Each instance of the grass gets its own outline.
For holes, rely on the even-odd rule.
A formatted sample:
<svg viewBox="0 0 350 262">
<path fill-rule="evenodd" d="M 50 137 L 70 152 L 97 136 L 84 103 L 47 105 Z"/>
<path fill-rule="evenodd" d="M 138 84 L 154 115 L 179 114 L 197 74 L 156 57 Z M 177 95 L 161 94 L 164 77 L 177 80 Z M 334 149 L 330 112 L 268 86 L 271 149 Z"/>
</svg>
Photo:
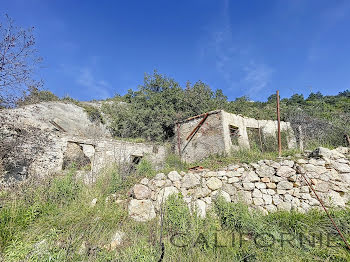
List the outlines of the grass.
<svg viewBox="0 0 350 262">
<path fill-rule="evenodd" d="M 194 212 L 190 212 L 181 194 L 171 196 L 164 205 L 164 218 L 162 223 L 157 219 L 144 223 L 137 223 L 127 217 L 127 202 L 119 203 L 105 200 L 113 193 L 120 199 L 125 199 L 130 188 L 143 177 L 152 177 L 156 172 L 149 162 L 143 159 L 132 175 L 125 177 L 120 175 L 119 169 L 115 166 L 103 171 L 94 185 L 88 186 L 76 179 L 74 169 L 60 176 L 47 179 L 38 184 L 26 185 L 11 192 L 3 191 L 0 195 L 2 206 L 0 210 L 0 261 L 148 261 L 158 261 L 161 255 L 160 236 L 162 231 L 162 240 L 165 248 L 164 261 L 312 261 L 350 261 L 350 255 L 327 216 L 321 211 L 313 210 L 305 214 L 294 212 L 279 211 L 266 216 L 242 203 L 228 203 L 219 198 L 203 220 Z M 259 161 L 262 156 L 255 152 L 239 152 L 238 155 L 210 160 L 206 160 L 210 167 L 232 163 L 233 157 L 241 161 Z M 347 239 L 350 240 L 350 208 L 340 210 L 329 210 Z M 169 155 L 163 170 L 183 169 L 187 167 L 175 156 Z M 113 251 L 106 248 L 117 230 L 125 233 L 122 245 Z M 95 206 L 90 206 L 93 198 L 98 200 Z M 332 246 L 327 247 L 327 240 Z"/>
</svg>

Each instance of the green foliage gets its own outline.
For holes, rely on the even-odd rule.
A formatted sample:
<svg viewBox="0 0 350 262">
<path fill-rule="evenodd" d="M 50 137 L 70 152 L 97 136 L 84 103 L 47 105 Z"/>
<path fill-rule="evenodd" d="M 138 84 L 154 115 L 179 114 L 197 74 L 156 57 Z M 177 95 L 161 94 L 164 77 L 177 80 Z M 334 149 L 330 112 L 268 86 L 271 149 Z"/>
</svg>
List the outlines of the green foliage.
<svg viewBox="0 0 350 262">
<path fill-rule="evenodd" d="M 27 93 L 22 97 L 24 98 L 20 98 L 16 103 L 17 106 L 22 106 L 26 105 L 39 103 L 41 102 L 45 102 L 58 101 L 59 99 L 57 96 L 50 91 L 46 90 L 41 90 L 38 88 L 34 86 L 30 86 L 28 89 Z"/>
<path fill-rule="evenodd" d="M 84 108 L 84 110 L 87 114 L 89 118 L 90 121 L 93 122 L 100 123 L 104 124 L 105 122 L 101 113 L 98 108 L 95 107 L 90 105 L 80 103 L 79 105 Z"/>
<path fill-rule="evenodd" d="M 152 177 L 156 174 L 156 170 L 154 169 L 153 165 L 150 161 L 145 158 L 142 158 L 140 162 L 136 167 L 136 175 L 140 177 L 147 177 L 151 178 Z"/>
<path fill-rule="evenodd" d="M 129 138 L 141 137 L 147 140 L 160 141 L 171 139 L 174 135 L 174 122 L 212 110 L 223 109 L 228 112 L 258 119 L 276 119 L 276 94 L 271 95 L 266 102 L 252 101 L 246 96 L 237 98 L 233 101 L 227 101 L 227 98 L 220 89 L 214 91 L 207 85 L 200 81 L 193 84 L 187 82 L 184 89 L 173 79 L 154 71 L 153 75 L 145 74 L 144 83 L 137 91 L 129 90 L 125 96 L 117 96 L 103 105 L 102 110 L 112 120 L 110 128 L 116 137 Z M 350 133 L 350 98 L 348 89 L 336 96 L 324 96 L 319 92 L 310 94 L 306 100 L 302 94 L 295 94 L 289 98 L 285 98 L 280 101 L 281 113 L 281 120 L 291 122 L 295 132 L 297 133 L 299 124 L 303 129 L 305 146 L 315 142 L 322 144 L 328 143 L 334 146 L 344 145 L 343 135 Z M 270 147 L 263 145 L 268 152 Z"/>
<path fill-rule="evenodd" d="M 250 211 L 247 205 L 241 203 L 233 204 L 227 202 L 221 197 L 216 200 L 215 205 L 216 211 L 223 227 L 236 231 L 241 232 L 248 234 L 258 233 L 263 227 L 261 221 L 262 214 L 255 211 Z"/>
<path fill-rule="evenodd" d="M 142 137 L 148 140 L 163 141 L 168 139 L 173 136 L 174 125 L 175 121 L 179 120 L 223 106 L 226 101 L 226 98 L 220 89 L 214 92 L 206 85 L 200 81 L 191 86 L 189 82 L 184 90 L 175 80 L 162 75 L 156 71 L 151 75 L 145 75 L 144 84 L 140 86 L 138 91 L 129 90 L 127 94 L 123 97 L 124 103 L 119 99 L 111 103 L 105 103 L 102 109 L 104 113 L 108 114 L 112 120 L 111 129 L 116 137 Z"/>
<path fill-rule="evenodd" d="M 295 212 L 278 211 L 265 216 L 242 203 L 228 203 L 219 197 L 213 204 L 213 209 L 207 213 L 206 218 L 199 218 L 195 212 L 191 213 L 181 194 L 175 194 L 169 197 L 164 204 L 164 212 L 163 229 L 158 219 L 144 223 L 138 223 L 128 218 L 126 205 L 105 201 L 105 197 L 109 194 L 109 184 L 114 181 L 115 185 L 121 181 L 116 170 L 112 168 L 101 173 L 96 184 L 90 186 L 80 185 L 77 191 L 69 191 L 69 184 L 74 188 L 77 182 L 70 175 L 58 177 L 45 184 L 27 187 L 21 194 L 16 194 L 16 198 L 8 198 L 0 211 L 1 252 L 5 261 L 148 261 L 159 261 L 161 251 L 159 240 L 161 232 L 165 248 L 164 261 L 206 262 L 215 261 L 349 261 L 350 256 L 340 238 L 336 233 L 332 224 L 324 212 L 313 210 L 305 214 Z M 329 211 L 347 239 L 350 235 L 350 209 Z M 319 246 L 318 239 L 315 246 L 308 242 L 313 233 L 331 234 L 333 247 Z M 106 248 L 117 230 L 125 233 L 122 245 L 112 252 Z M 281 232 L 294 237 L 294 247 L 287 243 L 281 248 L 280 239 Z M 263 233 L 272 234 L 276 240 L 273 246 L 266 246 L 271 239 Z M 306 235 L 303 247 L 298 244 L 300 234 Z M 112 191 L 118 194 L 125 194 L 125 188 L 119 187 Z M 59 194 L 67 195 L 67 200 L 62 204 Z M 97 204 L 91 208 L 90 203 L 93 198 L 98 198 Z M 2 199 L 10 196 L 7 194 L 1 194 Z M 265 247 L 259 247 L 256 243 L 264 244 Z M 240 240 L 240 233 L 244 236 Z M 57 195 L 53 198 L 48 196 Z"/>
</svg>

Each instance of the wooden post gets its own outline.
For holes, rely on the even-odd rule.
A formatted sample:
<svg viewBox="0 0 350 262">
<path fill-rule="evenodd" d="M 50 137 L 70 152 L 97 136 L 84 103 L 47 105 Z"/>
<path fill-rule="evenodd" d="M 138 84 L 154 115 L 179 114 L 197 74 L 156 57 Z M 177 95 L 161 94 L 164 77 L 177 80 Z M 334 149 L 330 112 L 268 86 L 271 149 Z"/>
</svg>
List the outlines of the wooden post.
<svg viewBox="0 0 350 262">
<path fill-rule="evenodd" d="M 278 150 L 279 156 L 280 158 L 282 153 L 281 136 L 280 119 L 280 105 L 279 92 L 278 89 L 276 93 L 277 97 L 276 95 L 277 103 L 277 114 L 278 130 Z"/>
</svg>

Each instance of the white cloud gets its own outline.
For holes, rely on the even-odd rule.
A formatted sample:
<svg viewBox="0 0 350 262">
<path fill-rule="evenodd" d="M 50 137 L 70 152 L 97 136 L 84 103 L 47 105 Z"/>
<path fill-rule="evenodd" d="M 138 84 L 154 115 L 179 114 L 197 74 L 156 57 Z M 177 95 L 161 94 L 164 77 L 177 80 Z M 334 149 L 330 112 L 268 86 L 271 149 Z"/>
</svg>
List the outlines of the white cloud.
<svg viewBox="0 0 350 262">
<path fill-rule="evenodd" d="M 110 85 L 107 81 L 103 80 L 97 80 L 92 73 L 91 69 L 87 68 L 80 68 L 77 74 L 76 83 L 80 85 L 87 88 L 87 91 L 91 93 L 91 96 L 96 97 L 96 99 L 104 99 L 110 97 L 111 97 L 109 90 Z"/>
<path fill-rule="evenodd" d="M 258 64 L 253 61 L 251 61 L 245 68 L 244 66 L 245 76 L 243 80 L 245 82 L 251 86 L 247 91 L 248 96 L 253 96 L 255 95 L 267 86 L 270 80 L 272 74 L 274 70 L 270 67 L 264 64 Z"/>
<path fill-rule="evenodd" d="M 240 31 L 231 29 L 229 1 L 225 0 L 223 3 L 222 13 L 220 14 L 221 20 L 208 30 L 205 40 L 202 39 L 201 43 L 205 42 L 205 44 L 200 46 L 200 55 L 201 59 L 210 59 L 214 61 L 216 71 L 220 74 L 227 85 L 227 89 L 237 89 L 241 91 L 242 95 L 255 96 L 256 98 L 257 93 L 267 86 L 272 76 L 274 69 L 265 62 L 254 56 L 253 51 L 254 49 L 252 43 L 248 43 L 244 41 Z"/>
</svg>

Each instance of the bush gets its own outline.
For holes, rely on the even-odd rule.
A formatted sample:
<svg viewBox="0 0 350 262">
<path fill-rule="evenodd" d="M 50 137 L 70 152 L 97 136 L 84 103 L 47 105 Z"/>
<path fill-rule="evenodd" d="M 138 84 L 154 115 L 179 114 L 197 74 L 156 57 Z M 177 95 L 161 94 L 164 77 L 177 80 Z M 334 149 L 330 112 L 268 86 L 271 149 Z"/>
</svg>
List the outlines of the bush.
<svg viewBox="0 0 350 262">
<path fill-rule="evenodd" d="M 60 99 L 50 91 L 46 90 L 41 90 L 36 87 L 32 86 L 28 88 L 28 94 L 25 94 L 23 98 L 19 99 L 16 103 L 17 106 L 23 106 L 31 104 L 37 104 L 35 103 L 46 102 L 57 101 Z"/>
<path fill-rule="evenodd" d="M 90 105 L 82 104 L 80 103 L 79 105 L 84 108 L 84 110 L 87 114 L 89 118 L 90 121 L 92 122 L 104 124 L 105 122 L 101 113 L 98 108 L 95 107 Z"/>
</svg>

